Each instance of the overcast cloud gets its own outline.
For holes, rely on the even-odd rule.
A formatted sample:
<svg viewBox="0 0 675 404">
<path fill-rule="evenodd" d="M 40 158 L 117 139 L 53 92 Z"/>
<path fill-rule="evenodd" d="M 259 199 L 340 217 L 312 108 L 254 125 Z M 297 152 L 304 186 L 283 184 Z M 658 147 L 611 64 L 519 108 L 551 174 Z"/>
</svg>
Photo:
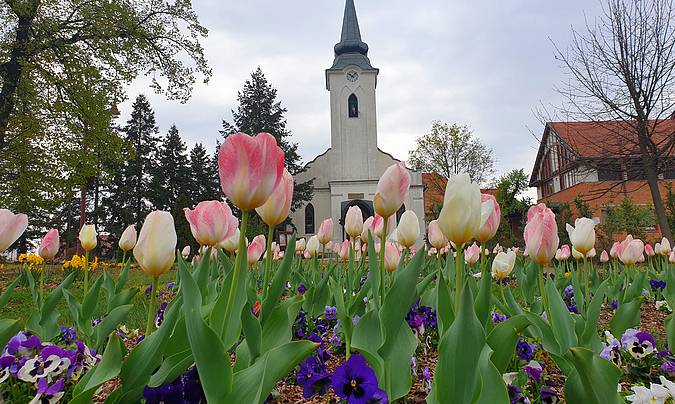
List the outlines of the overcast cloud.
<svg viewBox="0 0 675 404">
<path fill-rule="evenodd" d="M 427 132 L 433 119 L 470 126 L 478 137 L 494 150 L 499 175 L 517 167 L 531 171 L 538 144 L 529 131 L 539 135 L 544 128 L 532 111 L 540 105 L 560 102 L 553 88 L 566 78 L 554 57 L 551 39 L 564 48 L 570 42 L 570 26 L 582 28 L 585 18 L 594 19 L 601 8 L 596 0 L 545 1 L 541 0 L 429 0 L 416 2 L 400 0 L 355 0 L 363 40 L 370 46 L 369 56 L 372 64 L 380 69 L 377 92 L 379 147 L 400 159 L 406 159 L 415 137 Z M 163 135 L 174 122 L 190 146 L 199 141 L 213 150 L 223 118 L 231 120 L 230 110 L 236 106 L 236 93 L 257 66 L 261 67 L 287 109 L 288 126 L 305 162 L 327 149 L 330 142 L 329 95 L 325 88 L 324 70 L 332 65 L 333 45 L 339 40 L 344 0 L 253 0 L 243 1 L 193 0 L 194 6 L 203 25 L 210 30 L 209 37 L 202 42 L 214 75 L 208 85 L 198 83 L 190 100 L 183 104 L 152 94 L 145 80 L 137 80 L 129 90 L 129 100 L 120 106 L 123 122 L 128 118 L 131 102 L 140 91 L 150 97 Z"/>
</svg>

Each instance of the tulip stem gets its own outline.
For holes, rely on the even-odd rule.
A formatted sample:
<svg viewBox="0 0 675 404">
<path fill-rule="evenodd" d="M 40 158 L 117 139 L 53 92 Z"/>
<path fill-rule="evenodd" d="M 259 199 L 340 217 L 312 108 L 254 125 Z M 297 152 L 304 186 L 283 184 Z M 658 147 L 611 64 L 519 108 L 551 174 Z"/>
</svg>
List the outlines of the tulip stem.
<svg viewBox="0 0 675 404">
<path fill-rule="evenodd" d="M 234 271 L 230 287 L 224 319 L 223 326 L 228 327 L 229 325 L 234 303 L 237 285 L 238 284 L 241 270 L 241 261 L 247 263 L 246 258 L 247 253 L 246 244 L 246 233 L 249 216 L 249 212 L 245 209 L 242 213 L 242 217 L 240 229 L 239 246 L 237 253 L 233 272 Z"/>
<path fill-rule="evenodd" d="M 267 295 L 269 277 L 271 273 L 272 261 L 272 239 L 274 235 L 274 226 L 268 226 L 268 232 L 267 241 L 265 269 L 263 279 L 263 299 L 265 299 Z"/>
<path fill-rule="evenodd" d="M 383 218 L 383 228 L 382 235 L 380 238 L 380 249 L 379 256 L 380 282 L 380 307 L 384 304 L 385 292 L 385 276 L 384 259 L 385 253 L 388 222 L 389 217 Z"/>
<path fill-rule="evenodd" d="M 83 291 L 83 298 L 87 295 L 88 287 L 88 277 L 89 255 L 89 251 L 85 251 L 84 262 L 84 266 L 83 270 L 84 270 Z"/>
<path fill-rule="evenodd" d="M 543 309 L 547 316 L 547 321 L 551 322 L 551 318 L 549 314 L 549 310 L 547 298 L 545 291 L 544 280 L 544 265 L 539 265 L 539 273 L 538 280 L 540 292 L 542 300 Z"/>
<path fill-rule="evenodd" d="M 457 254 L 455 258 L 455 316 L 457 316 L 459 312 L 459 308 L 461 299 L 461 293 L 463 278 L 463 271 L 462 267 L 463 253 L 464 244 L 457 246 Z"/>
<path fill-rule="evenodd" d="M 40 287 L 39 291 L 40 299 L 40 305 L 44 304 L 44 281 L 46 268 L 47 268 L 46 264 L 45 262 L 42 266 L 42 270 L 40 273 Z"/>
<path fill-rule="evenodd" d="M 126 250 L 124 251 L 123 252 L 122 266 L 123 268 L 126 264 L 126 254 L 127 254 Z"/>
<path fill-rule="evenodd" d="M 583 269 L 585 288 L 585 305 L 584 310 L 588 310 L 590 299 L 590 289 L 589 282 L 588 265 L 586 257 L 584 253 L 583 262 Z"/>
<path fill-rule="evenodd" d="M 156 291 L 158 284 L 158 277 L 152 275 L 152 281 L 150 295 L 150 299 L 148 311 L 145 336 L 146 338 L 152 334 L 154 326 L 155 309 Z"/>
</svg>

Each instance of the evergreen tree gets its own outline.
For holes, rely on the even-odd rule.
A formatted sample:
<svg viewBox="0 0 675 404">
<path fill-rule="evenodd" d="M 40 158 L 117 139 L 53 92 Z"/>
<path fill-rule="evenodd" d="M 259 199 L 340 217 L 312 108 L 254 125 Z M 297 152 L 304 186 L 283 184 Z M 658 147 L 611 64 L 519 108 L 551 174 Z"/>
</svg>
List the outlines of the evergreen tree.
<svg viewBox="0 0 675 404">
<path fill-rule="evenodd" d="M 190 196 L 194 204 L 207 200 L 222 200 L 223 196 L 220 190 L 217 167 L 217 161 L 214 168 L 214 160 L 208 155 L 205 147 L 201 143 L 197 143 L 190 152 L 191 187 L 190 192 Z"/>
<path fill-rule="evenodd" d="M 277 99 L 277 90 L 270 85 L 259 66 L 251 75 L 251 79 L 246 81 L 242 90 L 238 92 L 238 99 L 239 105 L 236 110 L 232 110 L 233 122 L 222 121 L 223 129 L 219 132 L 225 137 L 236 132 L 242 132 L 253 135 L 262 132 L 268 132 L 275 137 L 279 146 L 285 152 L 285 166 L 293 176 L 305 170 L 297 150 L 298 144 L 290 141 L 291 132 L 285 127 L 287 123 L 284 115 L 287 111 Z M 313 180 L 302 183 L 295 183 L 293 198 L 292 209 L 298 208 L 303 202 L 311 200 L 313 193 Z M 250 228 L 263 228 L 251 222 Z"/>
<path fill-rule="evenodd" d="M 131 116 L 122 130 L 130 158 L 118 166 L 117 171 L 109 187 L 108 195 L 104 203 L 108 217 L 106 229 L 115 237 L 120 235 L 126 226 L 130 224 L 135 224 L 139 230 L 145 217 L 150 210 L 151 188 L 150 190 L 151 175 L 155 170 L 159 129 L 156 123 L 154 113 L 147 98 L 143 95 L 139 95 L 134 102 Z"/>
<path fill-rule="evenodd" d="M 151 195 L 150 199 L 155 209 L 169 210 L 173 208 L 176 201 L 180 196 L 184 196 L 189 199 L 191 178 L 186 146 L 181 138 L 176 126 L 172 125 L 167 135 L 162 140 L 162 145 L 159 149 L 157 160 L 157 164 L 153 167 L 150 185 Z"/>
<path fill-rule="evenodd" d="M 173 203 L 171 210 L 172 215 L 174 219 L 174 223 L 177 237 L 177 248 L 180 249 L 187 245 L 191 246 L 192 251 L 196 251 L 200 247 L 193 237 L 191 231 L 190 226 L 184 214 L 184 208 L 192 208 L 190 198 L 182 192 Z"/>
</svg>

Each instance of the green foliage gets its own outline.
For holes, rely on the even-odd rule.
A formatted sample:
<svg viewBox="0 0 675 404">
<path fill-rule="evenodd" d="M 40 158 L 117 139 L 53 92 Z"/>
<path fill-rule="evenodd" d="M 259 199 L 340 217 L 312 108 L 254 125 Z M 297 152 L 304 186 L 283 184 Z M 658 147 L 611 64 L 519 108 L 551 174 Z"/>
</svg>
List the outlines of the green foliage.
<svg viewBox="0 0 675 404">
<path fill-rule="evenodd" d="M 666 183 L 665 185 L 667 190 L 666 197 L 664 203 L 671 229 L 675 229 L 675 193 L 674 188 L 672 183 Z"/>
<path fill-rule="evenodd" d="M 419 171 L 439 174 L 445 178 L 462 173 L 467 173 L 475 183 L 483 184 L 489 181 L 494 174 L 494 164 L 493 151 L 482 143 L 467 126 L 453 125 L 434 120 L 430 132 L 417 138 L 415 148 L 410 151 L 408 161 L 412 169 Z"/>
<path fill-rule="evenodd" d="M 206 149 L 201 143 L 197 143 L 190 152 L 189 158 L 190 160 L 189 164 L 191 173 L 189 182 L 190 192 L 189 196 L 193 203 L 196 204 L 202 201 L 211 200 L 218 200 L 222 198 L 222 194 L 218 177 L 217 160 L 209 156 Z"/>
<path fill-rule="evenodd" d="M 656 220 L 652 206 L 638 205 L 634 203 L 631 199 L 625 198 L 619 205 L 609 206 L 605 206 L 605 214 L 603 223 L 599 226 L 603 234 L 607 239 L 603 240 L 605 245 L 609 246 L 613 240 L 614 236 L 623 233 L 631 234 L 636 238 L 644 239 L 646 234 L 646 229 L 656 227 Z"/>
<path fill-rule="evenodd" d="M 497 191 L 495 197 L 500 206 L 502 217 L 495 240 L 503 245 L 516 245 L 520 244 L 519 240 L 522 235 L 522 228 L 526 217 L 527 211 L 532 204 L 531 198 L 523 195 L 529 189 L 529 180 L 528 176 L 523 169 L 515 169 L 502 176 L 498 181 L 496 187 Z"/>
<path fill-rule="evenodd" d="M 153 165 L 148 167 L 152 178 L 149 184 L 149 199 L 155 209 L 170 210 L 179 197 L 189 198 L 190 192 L 190 183 L 195 180 L 191 177 L 186 145 L 181 138 L 176 126 L 172 125 L 167 134 L 160 142 L 161 144 L 157 153 L 157 157 Z"/>
</svg>

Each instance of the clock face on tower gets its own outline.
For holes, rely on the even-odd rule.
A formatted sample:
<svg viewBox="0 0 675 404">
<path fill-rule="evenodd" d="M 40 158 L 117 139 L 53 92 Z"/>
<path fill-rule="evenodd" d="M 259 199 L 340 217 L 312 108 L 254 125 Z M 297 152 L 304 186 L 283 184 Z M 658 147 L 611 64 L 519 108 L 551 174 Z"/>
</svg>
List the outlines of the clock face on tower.
<svg viewBox="0 0 675 404">
<path fill-rule="evenodd" d="M 352 70 L 347 73 L 346 78 L 348 81 L 352 82 L 352 83 L 357 81 L 359 77 L 359 76 L 357 72 L 353 70 Z"/>
</svg>

